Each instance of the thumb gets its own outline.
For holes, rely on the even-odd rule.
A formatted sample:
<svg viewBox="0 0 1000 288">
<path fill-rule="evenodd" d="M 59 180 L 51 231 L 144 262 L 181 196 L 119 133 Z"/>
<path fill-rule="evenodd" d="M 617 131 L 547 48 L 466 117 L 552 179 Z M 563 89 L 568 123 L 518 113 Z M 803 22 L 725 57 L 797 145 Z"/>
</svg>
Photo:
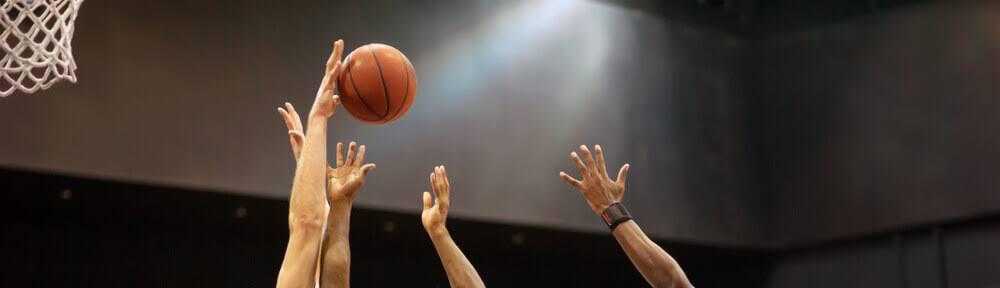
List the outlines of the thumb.
<svg viewBox="0 0 1000 288">
<path fill-rule="evenodd" d="M 619 185 L 620 184 L 624 185 L 627 178 L 627 175 L 630 169 L 630 164 L 626 164 L 624 165 L 623 165 L 618 174 L 616 181 Z"/>
<path fill-rule="evenodd" d="M 339 80 L 339 77 L 343 70 L 343 65 L 342 61 L 338 61 L 333 65 L 335 65 L 329 72 L 331 77 L 330 81 L 330 85 L 336 85 L 338 80 Z M 333 87 L 335 86 L 330 86 Z"/>
<path fill-rule="evenodd" d="M 290 130 L 288 133 L 290 137 L 290 143 L 292 151 L 296 161 L 298 161 L 300 157 L 301 147 L 303 142 L 302 134 L 299 132 Z"/>
<path fill-rule="evenodd" d="M 302 142 L 304 138 L 304 136 L 301 132 L 292 130 L 291 130 L 287 132 L 289 135 L 295 143 L 301 145 Z"/>
<path fill-rule="evenodd" d="M 425 191 L 424 193 L 423 191 L 423 210 L 427 210 L 432 208 L 433 204 L 432 205 L 432 200 L 431 196 L 429 192 Z"/>
<path fill-rule="evenodd" d="M 368 171 L 373 169 L 377 167 L 376 166 L 374 163 L 370 163 L 362 166 L 361 169 L 363 175 L 367 175 Z"/>
</svg>

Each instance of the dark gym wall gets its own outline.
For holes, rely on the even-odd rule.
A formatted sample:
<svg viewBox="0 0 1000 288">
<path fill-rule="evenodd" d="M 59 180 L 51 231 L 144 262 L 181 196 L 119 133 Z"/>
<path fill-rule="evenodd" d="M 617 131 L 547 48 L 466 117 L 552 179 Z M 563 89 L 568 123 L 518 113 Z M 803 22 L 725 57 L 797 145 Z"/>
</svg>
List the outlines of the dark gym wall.
<svg viewBox="0 0 1000 288">
<path fill-rule="evenodd" d="M 781 254 L 775 262 L 772 272 L 765 286 L 774 288 L 793 287 L 876 287 L 880 288 L 895 287 L 905 288 L 972 287 L 998 287 L 1000 280 L 995 273 L 1000 270 L 1000 251 L 996 245 L 1000 240 L 1000 218 L 994 217 L 988 219 L 940 225 L 863 239 L 815 248 L 801 249 Z"/>
<path fill-rule="evenodd" d="M 0 230 L 0 287 L 274 287 L 288 239 L 287 217 L 288 201 L 218 193 L 213 191 L 181 189 L 0 169 L 0 203 L 18 203 L 0 208 L 0 219 L 6 219 Z M 586 233 L 457 219 L 448 219 L 449 231 L 485 282 L 494 287 L 640 287 L 648 285 L 609 233 Z M 351 287 L 448 287 L 448 280 L 418 214 L 388 212 L 356 207 L 352 213 L 350 240 L 352 257 Z M 763 287 L 768 265 L 766 253 L 668 241 L 655 241 L 683 264 L 686 275 L 700 287 Z"/>
<path fill-rule="evenodd" d="M 1000 210 L 1000 178 L 995 177 L 1000 168 L 1000 113 L 1000 88 L 996 78 L 1000 69 L 1000 4 L 988 1 L 947 1 L 909 6 L 800 32 L 777 34 L 755 44 L 758 70 L 754 80 L 762 109 L 763 146 L 766 160 L 763 182 L 767 197 L 767 233 L 777 246 L 789 246 L 973 217 Z"/>
<path fill-rule="evenodd" d="M 35 95 L 19 94 L 0 100 L 0 134 L 0 166 L 228 192 L 285 200 L 294 170 L 285 130 L 274 108 L 288 100 L 304 114 L 308 111 L 334 37 L 344 37 L 350 49 L 367 42 L 385 42 L 400 48 L 415 64 L 420 84 L 417 99 L 408 115 L 397 123 L 377 127 L 360 124 L 341 109 L 331 124 L 331 143 L 356 139 L 369 146 L 368 160 L 378 163 L 358 201 L 364 206 L 395 211 L 416 211 L 432 165 L 447 164 L 454 188 L 453 207 L 455 217 L 591 231 L 605 230 L 580 196 L 556 176 L 561 169 L 577 175 L 568 153 L 580 144 L 604 144 L 612 174 L 627 160 L 633 165 L 626 201 L 646 230 L 656 237 L 738 245 L 761 244 L 761 198 L 751 178 L 752 158 L 748 156 L 742 97 L 745 41 L 721 32 L 679 24 L 645 12 L 603 2 L 579 1 L 168 1 L 87 0 L 81 11 L 73 44 L 80 83 L 62 83 Z"/>
</svg>

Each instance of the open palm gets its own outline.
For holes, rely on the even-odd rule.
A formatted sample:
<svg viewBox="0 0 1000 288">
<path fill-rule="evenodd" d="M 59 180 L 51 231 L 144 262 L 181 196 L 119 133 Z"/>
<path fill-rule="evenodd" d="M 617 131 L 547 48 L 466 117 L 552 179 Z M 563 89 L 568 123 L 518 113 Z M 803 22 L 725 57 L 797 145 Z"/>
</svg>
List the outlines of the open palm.
<svg viewBox="0 0 1000 288">
<path fill-rule="evenodd" d="M 366 148 L 363 144 L 356 150 L 356 142 L 351 142 L 348 149 L 346 157 L 343 157 L 343 143 L 337 143 L 337 155 L 336 168 L 328 167 L 327 173 L 329 178 L 327 187 L 328 197 L 331 202 L 338 200 L 353 200 L 362 185 L 363 185 L 367 172 L 376 167 L 373 163 L 364 164 L 364 157 L 366 152 Z"/>
<path fill-rule="evenodd" d="M 444 165 L 435 167 L 435 171 L 430 176 L 430 180 L 434 194 L 436 199 L 432 199 L 430 192 L 423 192 L 423 209 L 421 217 L 426 230 L 431 230 L 435 228 L 443 228 L 445 224 L 448 212 L 450 201 L 450 186 Z"/>
<path fill-rule="evenodd" d="M 595 146 L 596 156 L 596 160 L 591 154 L 587 146 L 581 145 L 580 150 L 582 157 L 575 152 L 571 152 L 571 159 L 577 164 L 583 180 L 577 180 L 564 172 L 560 172 L 560 176 L 571 185 L 578 188 L 583 195 L 588 204 L 596 214 L 600 214 L 612 204 L 617 202 L 621 202 L 625 189 L 626 178 L 630 168 L 630 164 L 623 165 L 618 174 L 616 180 L 611 180 L 607 172 L 602 148 L 598 145 Z"/>
</svg>

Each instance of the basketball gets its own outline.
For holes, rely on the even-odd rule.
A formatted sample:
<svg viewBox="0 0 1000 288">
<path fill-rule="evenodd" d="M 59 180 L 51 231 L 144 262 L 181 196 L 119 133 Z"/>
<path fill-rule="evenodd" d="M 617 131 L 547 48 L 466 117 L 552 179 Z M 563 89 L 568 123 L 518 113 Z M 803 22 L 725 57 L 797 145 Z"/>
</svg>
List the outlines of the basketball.
<svg viewBox="0 0 1000 288">
<path fill-rule="evenodd" d="M 407 112 L 415 97 L 417 86 L 417 81 L 414 69 L 407 57 L 394 47 L 383 44 L 367 44 L 356 49 L 347 56 L 344 62 L 343 71 L 338 80 L 339 93 L 341 101 L 348 112 L 356 118 L 362 121 L 374 124 L 385 124 L 399 119 Z"/>
</svg>

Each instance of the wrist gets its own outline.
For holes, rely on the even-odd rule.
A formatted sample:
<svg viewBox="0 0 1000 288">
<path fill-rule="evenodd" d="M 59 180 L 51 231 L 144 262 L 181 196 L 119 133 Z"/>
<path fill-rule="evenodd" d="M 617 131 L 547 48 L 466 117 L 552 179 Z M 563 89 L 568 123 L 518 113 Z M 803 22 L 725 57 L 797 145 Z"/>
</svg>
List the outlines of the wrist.
<svg viewBox="0 0 1000 288">
<path fill-rule="evenodd" d="M 607 203 L 592 205 L 593 211 L 599 216 L 603 216 L 604 211 L 605 211 L 615 202 L 610 202 L 608 203 Z"/>
<path fill-rule="evenodd" d="M 601 214 L 600 212 L 601 218 L 608 227 L 612 232 L 621 224 L 632 220 L 633 218 L 623 204 L 619 202 L 613 202 L 604 209 Z"/>
<path fill-rule="evenodd" d="M 328 200 L 331 204 L 336 203 L 341 204 L 345 204 L 349 205 L 352 204 L 354 199 L 357 194 L 357 190 L 350 192 L 337 191 L 331 190 L 330 196 L 329 196 Z"/>
<path fill-rule="evenodd" d="M 350 211 L 353 205 L 353 201 L 350 199 L 341 198 L 339 199 L 329 199 L 329 203 L 331 211 Z"/>
<path fill-rule="evenodd" d="M 588 204 L 592 209 L 593 212 L 597 215 L 603 217 L 603 213 L 611 206 L 621 202 L 619 199 L 618 201 L 607 199 L 608 200 L 602 199 L 601 202 L 588 202 Z M 608 202 L 602 202 L 606 200 Z"/>
<path fill-rule="evenodd" d="M 327 121 L 330 117 L 315 112 L 311 112 L 308 117 L 308 125 L 312 126 L 313 125 L 326 125 Z"/>
<path fill-rule="evenodd" d="M 449 235 L 449 233 L 447 229 L 444 224 L 445 223 L 439 223 L 441 224 L 437 224 L 425 225 L 425 229 L 431 238 L 435 238 Z"/>
</svg>

